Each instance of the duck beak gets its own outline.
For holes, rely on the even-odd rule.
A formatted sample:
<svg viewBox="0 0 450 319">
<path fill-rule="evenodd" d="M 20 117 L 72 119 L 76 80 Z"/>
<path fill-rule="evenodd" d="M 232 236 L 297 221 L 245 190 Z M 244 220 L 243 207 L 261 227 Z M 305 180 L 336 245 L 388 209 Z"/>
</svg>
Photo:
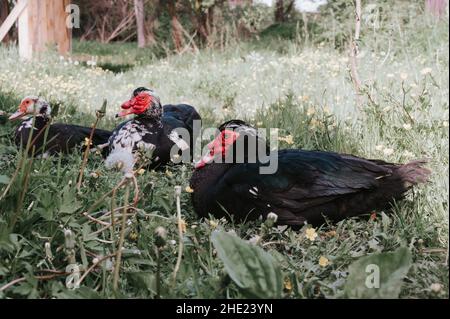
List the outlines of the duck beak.
<svg viewBox="0 0 450 319">
<path fill-rule="evenodd" d="M 133 110 L 131 109 L 125 109 L 127 110 L 123 110 L 115 114 L 117 115 L 115 116 L 116 118 L 119 117 L 124 117 L 128 115 L 133 114 Z"/>
<path fill-rule="evenodd" d="M 195 164 L 195 169 L 199 169 L 202 168 L 213 161 L 214 157 L 214 156 L 209 153 L 203 157 L 200 161 Z"/>
<path fill-rule="evenodd" d="M 117 117 L 124 117 L 126 116 L 134 113 L 133 108 L 133 107 L 135 103 L 135 98 L 133 98 L 128 101 L 124 102 L 121 106 L 121 107 L 123 110 L 117 113 L 116 116 Z"/>
<path fill-rule="evenodd" d="M 17 111 L 11 115 L 10 115 L 8 119 L 10 120 L 14 120 L 19 119 L 28 114 L 25 112 L 23 112 L 19 110 L 20 111 Z"/>
</svg>

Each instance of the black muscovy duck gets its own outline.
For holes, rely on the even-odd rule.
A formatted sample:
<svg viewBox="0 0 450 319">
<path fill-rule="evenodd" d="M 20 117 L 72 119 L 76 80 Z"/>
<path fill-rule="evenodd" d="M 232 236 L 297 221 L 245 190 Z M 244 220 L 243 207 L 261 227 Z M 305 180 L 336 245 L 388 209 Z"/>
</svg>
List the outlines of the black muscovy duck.
<svg viewBox="0 0 450 319">
<path fill-rule="evenodd" d="M 393 200 L 401 199 L 412 186 L 426 181 L 430 171 L 423 167 L 424 161 L 416 161 L 405 164 L 395 164 L 377 160 L 370 160 L 350 155 L 330 152 L 287 149 L 271 153 L 278 161 L 276 171 L 272 174 L 261 174 L 260 168 L 268 165 L 261 162 L 257 156 L 252 163 L 246 154 L 240 163 L 235 163 L 236 155 L 228 162 L 223 158 L 229 153 L 236 150 L 236 145 L 252 138 L 257 140 L 254 146 L 266 142 L 258 136 L 256 130 L 242 121 L 232 120 L 219 127 L 220 133 L 208 146 L 210 151 L 197 164 L 189 185 L 193 189 L 192 198 L 194 207 L 199 216 L 206 217 L 211 214 L 219 218 L 233 215 L 237 221 L 254 220 L 261 215 L 265 217 L 271 212 L 278 215 L 277 224 L 282 225 L 300 226 L 306 222 L 315 225 L 322 224 L 326 218 L 332 221 L 338 221 L 345 218 L 387 208 Z"/>
<path fill-rule="evenodd" d="M 55 123 L 51 123 L 51 108 L 48 102 L 41 97 L 33 96 L 23 98 L 17 111 L 10 116 L 8 120 L 15 120 L 22 119 L 21 124 L 16 128 L 15 135 L 15 143 L 18 147 L 27 145 L 30 134 L 32 134 L 31 139 L 35 148 L 35 155 L 49 156 L 58 153 L 69 153 L 74 149 L 82 146 L 90 136 L 91 128 L 71 124 Z M 93 146 L 107 143 L 112 132 L 105 130 L 95 129 L 92 142 Z M 32 127 L 33 119 L 34 117 L 34 127 Z M 46 132 L 48 126 L 48 132 Z"/>
<path fill-rule="evenodd" d="M 201 120 L 200 116 L 194 107 L 186 104 L 170 105 L 172 104 L 162 106 L 159 98 L 152 90 L 144 87 L 140 87 L 134 90 L 130 100 L 122 104 L 122 111 L 115 116 L 121 117 L 133 114 L 137 115 L 135 117 L 122 123 L 114 129 L 109 142 L 109 147 L 110 153 L 106 161 L 107 166 L 111 166 L 115 164 L 123 158 L 127 158 L 126 154 L 133 154 L 133 166 L 137 158 L 137 151 L 151 151 L 151 163 L 147 165 L 149 169 L 154 169 L 174 160 L 173 155 L 180 155 L 179 159 L 174 161 L 190 161 L 192 157 L 193 146 L 198 133 L 194 128 L 194 120 Z"/>
</svg>

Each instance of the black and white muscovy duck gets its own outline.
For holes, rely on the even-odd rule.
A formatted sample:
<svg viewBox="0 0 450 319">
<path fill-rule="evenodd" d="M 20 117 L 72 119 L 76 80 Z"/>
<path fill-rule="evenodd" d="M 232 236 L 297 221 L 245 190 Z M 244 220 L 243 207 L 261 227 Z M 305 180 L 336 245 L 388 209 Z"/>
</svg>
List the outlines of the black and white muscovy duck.
<svg viewBox="0 0 450 319">
<path fill-rule="evenodd" d="M 32 133 L 31 141 L 34 141 L 35 151 L 35 155 L 42 155 L 43 157 L 57 153 L 68 153 L 77 147 L 81 147 L 82 143 L 85 143 L 91 132 L 91 128 L 72 124 L 54 123 L 50 123 L 51 117 L 51 109 L 49 103 L 42 98 L 35 96 L 30 96 L 23 98 L 17 111 L 10 116 L 8 120 L 15 120 L 22 119 L 21 123 L 17 128 L 15 132 L 15 143 L 18 147 L 27 145 L 30 133 Z M 107 143 L 112 132 L 105 130 L 95 129 L 92 142 L 93 146 Z M 33 117 L 36 119 L 32 129 Z M 44 133 L 49 126 L 47 136 Z M 46 143 L 44 148 L 44 141 Z"/>
<path fill-rule="evenodd" d="M 194 107 L 186 104 L 170 105 L 161 105 L 159 97 L 154 92 L 154 91 L 144 87 L 140 87 L 134 90 L 130 100 L 122 104 L 122 111 L 115 116 L 122 117 L 135 113 L 135 117 L 122 123 L 114 129 L 109 142 L 109 147 L 110 153 L 106 161 L 106 166 L 111 166 L 119 162 L 129 154 L 133 154 L 132 160 L 134 165 L 138 157 L 137 150 L 152 151 L 152 160 L 148 168 L 153 169 L 166 164 L 174 158 L 170 155 L 183 155 L 180 159 L 191 161 L 193 147 L 198 133 L 194 129 L 194 120 L 201 120 L 200 116 Z"/>
<path fill-rule="evenodd" d="M 190 181 L 190 186 L 193 190 L 192 197 L 194 207 L 199 216 L 206 217 L 211 214 L 219 218 L 233 216 L 237 221 L 254 220 L 261 215 L 265 218 L 271 212 L 278 215 L 277 223 L 281 225 L 302 226 L 305 222 L 315 225 L 323 224 L 326 218 L 332 221 L 338 221 L 345 218 L 388 208 L 392 201 L 403 197 L 406 192 L 415 185 L 427 180 L 430 170 L 423 167 L 424 161 L 415 161 L 404 165 L 389 163 L 379 160 L 370 160 L 350 155 L 330 152 L 287 149 L 270 154 L 277 156 L 278 167 L 274 174 L 260 174 L 260 167 L 264 166 L 260 160 L 249 161 L 247 156 L 239 163 L 226 163 L 223 157 L 232 150 L 236 152 L 236 144 L 250 138 L 262 139 L 257 136 L 257 131 L 242 121 L 232 120 L 220 126 L 220 134 L 208 145 L 210 152 L 198 162 Z"/>
</svg>

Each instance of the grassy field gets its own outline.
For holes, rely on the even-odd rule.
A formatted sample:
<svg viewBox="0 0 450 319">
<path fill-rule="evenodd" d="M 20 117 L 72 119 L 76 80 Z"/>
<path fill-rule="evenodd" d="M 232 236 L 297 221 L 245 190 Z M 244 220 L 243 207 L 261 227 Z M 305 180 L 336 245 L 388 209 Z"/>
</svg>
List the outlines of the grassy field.
<svg viewBox="0 0 450 319">
<path fill-rule="evenodd" d="M 301 231 L 268 226 L 262 221 L 240 224 L 215 219 L 199 220 L 193 210 L 186 188 L 193 166 L 168 166 L 165 171 L 136 174 L 142 197 L 127 224 L 118 292 L 113 289 L 113 258 L 107 258 L 85 276 L 79 289 L 66 289 L 64 270 L 69 263 L 79 264 L 82 274 L 98 260 L 115 252 L 119 232 L 110 230 L 82 214 L 87 211 L 98 219 L 111 208 L 112 196 L 103 197 L 122 179 L 120 173 L 106 170 L 100 155 L 90 155 L 80 193 L 75 186 L 82 159 L 81 154 L 45 159 L 24 159 L 11 142 L 14 127 L 3 114 L 0 120 L 0 197 L 9 183 L 10 189 L 0 202 L 0 297 L 63 298 L 151 297 L 176 298 L 235 298 L 249 295 L 230 278 L 209 237 L 214 230 L 226 230 L 254 243 L 270 255 L 281 268 L 283 279 L 282 298 L 336 298 L 349 296 L 345 290 L 350 264 L 365 256 L 393 251 L 406 246 L 412 255 L 411 266 L 401 283 L 400 298 L 448 298 L 448 154 L 449 148 L 448 109 L 448 20 L 433 21 L 425 17 L 414 26 L 391 24 L 388 34 L 374 34 L 361 44 L 358 71 L 365 87 L 362 108 L 355 107 L 355 96 L 348 69 L 348 54 L 327 44 L 307 45 L 293 41 L 274 41 L 266 45 L 247 43 L 220 51 L 209 50 L 161 58 L 137 52 L 132 45 L 94 45 L 90 43 L 76 43 L 73 56 L 64 58 L 52 53 L 31 62 L 18 61 L 17 49 L 0 47 L 0 111 L 12 112 L 24 95 L 39 94 L 60 107 L 55 121 L 91 125 L 104 98 L 108 100 L 107 115 L 100 123 L 99 127 L 112 128 L 119 123 L 112 116 L 138 85 L 152 87 L 158 92 L 163 103 L 188 103 L 198 108 L 206 126 L 216 126 L 229 118 L 243 118 L 258 127 L 280 127 L 280 147 L 330 150 L 396 162 L 404 162 L 419 158 L 428 158 L 433 172 L 430 182 L 417 188 L 403 201 L 395 204 L 392 212 L 378 212 L 376 217 L 364 216 L 316 228 L 314 238 L 306 225 Z M 174 186 L 181 186 L 181 212 L 183 219 L 183 256 L 175 282 L 172 275 L 178 258 L 179 240 Z M 155 230 L 161 226 L 167 230 L 166 245 L 160 249 Z M 114 199 L 116 208 L 125 205 L 125 190 L 120 189 Z M 65 230 L 71 230 L 73 238 L 65 238 Z"/>
</svg>

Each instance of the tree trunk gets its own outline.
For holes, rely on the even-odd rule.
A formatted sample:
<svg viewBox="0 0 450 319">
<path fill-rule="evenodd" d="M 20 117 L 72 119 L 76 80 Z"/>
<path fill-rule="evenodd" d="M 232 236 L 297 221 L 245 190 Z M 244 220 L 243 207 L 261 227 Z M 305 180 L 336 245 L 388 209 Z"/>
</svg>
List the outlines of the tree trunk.
<svg viewBox="0 0 450 319">
<path fill-rule="evenodd" d="M 208 18 L 208 14 L 201 9 L 198 9 L 196 13 L 197 19 L 197 31 L 202 42 L 206 43 L 207 40 L 209 35 L 209 29 L 207 24 Z"/>
<path fill-rule="evenodd" d="M 134 5 L 136 21 L 137 31 L 138 47 L 141 48 L 145 47 L 146 43 L 145 30 L 144 23 L 145 21 L 144 0 L 134 0 Z"/>
<path fill-rule="evenodd" d="M 147 18 L 146 29 L 146 38 L 147 44 L 153 45 L 156 43 L 155 30 L 157 28 L 158 22 L 158 17 L 160 16 L 161 12 L 161 1 L 159 0 L 152 0 L 151 4 L 153 8 L 152 13 L 148 19 Z"/>
<path fill-rule="evenodd" d="M 284 12 L 284 1 L 282 0 L 276 0 L 275 7 L 275 21 L 276 23 L 280 23 L 284 22 L 284 17 L 285 19 Z"/>
<path fill-rule="evenodd" d="M 9 14 L 9 9 L 8 0 L 0 0 L 0 25 L 2 25 L 2 24 L 8 16 Z M 10 38 L 8 34 L 6 34 L 6 35 L 2 41 L 2 42 L 6 43 L 9 42 Z"/>
<path fill-rule="evenodd" d="M 275 22 L 277 23 L 281 23 L 286 22 L 287 18 L 288 15 L 292 12 L 295 2 L 295 0 L 291 0 L 287 5 L 285 10 L 285 5 L 283 0 L 277 0 L 275 4 Z"/>
<path fill-rule="evenodd" d="M 168 11 L 170 18 L 171 16 L 172 37 L 175 48 L 177 52 L 179 52 L 183 49 L 184 45 L 184 43 L 182 33 L 182 27 L 178 19 L 176 9 L 176 0 L 168 0 L 167 4 L 168 6 Z"/>
</svg>

